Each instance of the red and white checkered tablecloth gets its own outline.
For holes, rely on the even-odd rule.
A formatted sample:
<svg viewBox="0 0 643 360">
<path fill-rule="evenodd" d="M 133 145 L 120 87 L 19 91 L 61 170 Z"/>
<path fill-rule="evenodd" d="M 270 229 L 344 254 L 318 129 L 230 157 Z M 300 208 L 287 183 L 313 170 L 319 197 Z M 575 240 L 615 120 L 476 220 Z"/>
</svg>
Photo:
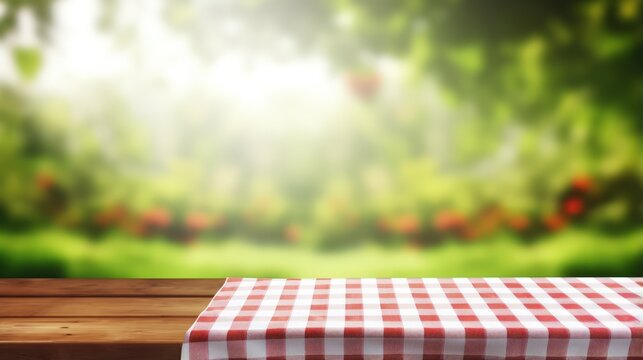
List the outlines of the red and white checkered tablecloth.
<svg viewBox="0 0 643 360">
<path fill-rule="evenodd" d="M 183 360 L 228 359 L 342 359 L 346 358 L 401 359 L 442 358 L 612 359 L 643 358 L 643 278 L 554 278 L 354 279 L 273 279 L 229 278 L 220 290 L 186 333 L 182 355 Z"/>
</svg>

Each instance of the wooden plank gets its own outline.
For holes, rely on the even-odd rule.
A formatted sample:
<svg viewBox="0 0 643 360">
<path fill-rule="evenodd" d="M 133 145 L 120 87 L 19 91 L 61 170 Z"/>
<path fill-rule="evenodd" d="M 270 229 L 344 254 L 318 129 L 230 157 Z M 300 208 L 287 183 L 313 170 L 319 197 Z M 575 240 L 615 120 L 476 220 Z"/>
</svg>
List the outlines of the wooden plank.
<svg viewBox="0 0 643 360">
<path fill-rule="evenodd" d="M 190 316 L 194 318 L 206 307 L 211 299 L 211 295 L 207 297 L 0 297 L 0 318 L 5 317 L 118 317 L 133 316 L 144 317 L 148 316 L 169 317 L 181 317 Z"/>
<path fill-rule="evenodd" d="M 225 279 L 0 279 L 0 359 L 39 360 L 87 359 L 100 360 L 162 360 L 179 359 L 184 334 L 223 283 Z"/>
<path fill-rule="evenodd" d="M 194 317 L 172 317 L 168 318 L 128 317 L 98 318 L 0 318 L 0 344 L 23 344 L 27 347 L 33 346 L 43 343 L 78 344 L 181 344 L 185 333 L 195 319 Z"/>
<path fill-rule="evenodd" d="M 111 344 L 99 343 L 79 343 L 75 344 L 59 343 L 42 343 L 37 346 L 31 346 L 21 343 L 0 343 L 0 359 L 27 360 L 144 360 L 148 359 L 152 360 L 180 360 L 181 344 L 131 344 L 115 343 Z"/>
<path fill-rule="evenodd" d="M 207 296 L 212 297 L 224 283 L 225 279 L 0 279 L 0 297 L 31 296 L 42 296 L 46 297 L 59 296 L 87 296 L 91 297 L 108 296 L 124 297 L 129 296 Z"/>
</svg>

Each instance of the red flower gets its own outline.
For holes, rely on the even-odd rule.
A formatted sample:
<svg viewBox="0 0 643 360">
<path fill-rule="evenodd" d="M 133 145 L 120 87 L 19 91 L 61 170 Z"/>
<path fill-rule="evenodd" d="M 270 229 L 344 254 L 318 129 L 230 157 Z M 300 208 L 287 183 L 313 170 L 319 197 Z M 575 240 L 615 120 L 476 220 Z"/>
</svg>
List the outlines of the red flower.
<svg viewBox="0 0 643 360">
<path fill-rule="evenodd" d="M 584 203 L 581 199 L 573 197 L 564 201 L 563 206 L 564 212 L 569 215 L 577 215 L 581 214 L 584 210 Z"/>
<path fill-rule="evenodd" d="M 301 231 L 299 226 L 295 224 L 289 224 L 284 230 L 284 235 L 285 237 L 288 242 L 293 243 L 297 243 L 300 241 L 301 235 Z"/>
<path fill-rule="evenodd" d="M 547 228 L 551 231 L 556 231 L 562 229 L 566 224 L 566 222 L 564 218 L 560 215 L 556 214 L 553 214 L 546 217 L 545 216 L 544 222 Z"/>
<path fill-rule="evenodd" d="M 94 222 L 98 225 L 102 227 L 107 227 L 115 225 L 124 221 L 127 217 L 127 209 L 122 205 L 116 205 L 108 208 L 100 212 L 94 216 Z"/>
<path fill-rule="evenodd" d="M 394 228 L 400 233 L 406 235 L 410 235 L 419 232 L 420 228 L 420 222 L 417 216 L 412 214 L 406 214 L 402 215 L 395 219 Z"/>
<path fill-rule="evenodd" d="M 56 181 L 53 175 L 47 172 L 41 172 L 36 175 L 36 183 L 38 188 L 43 191 L 47 191 L 52 189 L 55 185 Z"/>
<path fill-rule="evenodd" d="M 521 231 L 526 229 L 530 226 L 530 222 L 528 218 L 526 216 L 522 215 L 517 215 L 511 217 L 507 219 L 507 222 L 510 228 L 514 230 Z"/>
<path fill-rule="evenodd" d="M 594 186 L 593 180 L 588 176 L 586 175 L 578 175 L 573 178 L 571 182 L 573 190 L 574 189 L 583 192 L 588 192 L 592 190 Z"/>
<path fill-rule="evenodd" d="M 148 232 L 144 224 L 136 222 L 129 222 L 123 226 L 124 229 L 130 233 L 137 236 L 147 236 Z"/>
<path fill-rule="evenodd" d="M 466 240 L 471 241 L 476 240 L 478 237 L 482 235 L 482 233 L 480 230 L 475 228 L 471 226 L 465 226 L 465 228 L 461 231 L 460 236 Z"/>
<path fill-rule="evenodd" d="M 168 211 L 162 208 L 156 208 L 146 211 L 141 217 L 141 222 L 146 225 L 160 228 L 164 228 L 170 225 L 171 221 L 171 216 Z"/>
<path fill-rule="evenodd" d="M 466 219 L 460 214 L 456 212 L 447 210 L 441 212 L 436 215 L 433 221 L 434 225 L 438 230 L 445 231 L 453 230 L 464 227 L 466 224 Z"/>
<path fill-rule="evenodd" d="M 204 213 L 199 212 L 195 212 L 187 215 L 185 220 L 185 224 L 188 229 L 195 231 L 201 231 L 205 230 L 209 227 L 211 223 L 208 215 Z"/>
</svg>

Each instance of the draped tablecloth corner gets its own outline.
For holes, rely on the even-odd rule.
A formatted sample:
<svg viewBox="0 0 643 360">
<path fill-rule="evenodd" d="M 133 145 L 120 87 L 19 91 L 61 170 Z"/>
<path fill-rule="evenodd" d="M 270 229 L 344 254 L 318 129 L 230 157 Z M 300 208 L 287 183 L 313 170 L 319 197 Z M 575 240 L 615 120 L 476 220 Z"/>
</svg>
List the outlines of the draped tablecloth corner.
<svg viewBox="0 0 643 360">
<path fill-rule="evenodd" d="M 362 279 L 275 279 L 229 278 L 186 333 L 182 351 L 182 360 L 247 359 L 343 359 L 347 358 L 406 359 L 475 357 L 480 358 L 634 359 L 643 357 L 643 278 L 464 278 L 442 279 L 430 278 Z"/>
</svg>

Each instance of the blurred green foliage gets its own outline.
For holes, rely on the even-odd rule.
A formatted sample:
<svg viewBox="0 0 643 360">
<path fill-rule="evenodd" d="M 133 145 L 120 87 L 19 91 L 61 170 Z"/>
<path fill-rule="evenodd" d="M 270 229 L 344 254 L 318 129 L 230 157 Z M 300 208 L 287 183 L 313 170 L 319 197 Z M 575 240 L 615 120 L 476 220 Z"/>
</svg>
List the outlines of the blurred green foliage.
<svg viewBox="0 0 643 360">
<path fill-rule="evenodd" d="M 37 74 L 40 68 L 42 60 L 40 52 L 36 49 L 23 47 L 14 49 L 14 60 L 16 64 L 21 76 L 26 80 L 30 80 L 34 78 Z"/>
<path fill-rule="evenodd" d="M 268 1 L 216 2 L 198 7 L 194 2 L 164 1 L 164 19 L 175 32 L 184 33 L 205 62 L 227 51 L 209 39 L 208 14 L 244 19 L 253 26 L 251 52 L 271 48 L 284 33 L 291 34 L 300 53 L 322 53 L 332 61 L 351 97 L 317 134 L 286 118 L 282 133 L 269 126 L 279 114 L 265 114 L 266 125 L 244 122 L 222 101 L 214 104 L 196 97 L 180 104 L 181 118 L 173 133 L 175 152 L 160 155 L 151 150 L 158 134 L 145 127 L 119 96 L 100 87 L 89 96 L 101 101 L 95 116 L 85 118 L 75 110 L 75 105 L 53 96 L 39 97 L 29 92 L 29 86 L 0 81 L 0 274 L 10 276 L 223 276 L 227 274 L 276 276 L 331 275 L 372 276 L 525 275 L 635 275 L 642 265 L 643 183 L 643 66 L 643 5 L 637 0 L 601 1 L 314 1 L 276 0 Z M 33 10 L 41 37 L 46 40 L 53 2 L 10 1 L 0 20 L 0 39 L 11 36 L 20 8 Z M 47 59 L 36 46 L 13 46 L 11 50 L 17 73 L 27 84 L 36 79 Z M 376 65 L 382 57 L 396 58 L 409 72 L 399 84 L 390 84 Z M 115 26 L 119 2 L 102 2 L 100 27 L 108 34 L 127 39 Z M 187 249 L 181 246 L 205 239 L 231 239 L 223 244 L 199 244 Z M 316 254 L 312 249 L 346 249 L 338 254 Z M 237 266 L 232 258 L 250 259 Z M 258 251 L 255 242 L 270 246 Z M 264 166 L 267 158 L 279 165 Z M 236 43 L 251 41 L 240 35 Z M 296 106 L 285 100 L 281 108 Z M 431 250 L 408 250 L 433 246 Z"/>
<path fill-rule="evenodd" d="M 341 252 L 319 253 L 310 248 L 272 245 L 260 247 L 232 238 L 219 243 L 206 238 L 199 243 L 189 247 L 169 243 L 159 238 L 143 242 L 133 237 L 113 234 L 98 242 L 87 242 L 86 238 L 60 230 L 46 229 L 17 235 L 13 233 L 0 233 L 0 273 L 23 277 L 41 277 L 45 276 L 64 277 L 225 277 L 229 276 L 304 277 L 408 277 L 501 276 L 638 276 L 643 249 L 640 231 L 610 239 L 587 231 L 571 230 L 545 238 L 537 244 L 528 245 L 506 233 L 487 241 L 471 244 L 450 241 L 430 250 L 387 248 L 373 245 Z"/>
</svg>

